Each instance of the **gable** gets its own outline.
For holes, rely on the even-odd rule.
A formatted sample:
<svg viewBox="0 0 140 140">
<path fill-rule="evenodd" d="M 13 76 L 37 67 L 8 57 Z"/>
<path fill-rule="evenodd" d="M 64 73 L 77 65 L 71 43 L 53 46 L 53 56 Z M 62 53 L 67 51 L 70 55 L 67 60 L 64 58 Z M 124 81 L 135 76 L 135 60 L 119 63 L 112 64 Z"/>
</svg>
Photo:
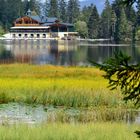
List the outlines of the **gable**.
<svg viewBox="0 0 140 140">
<path fill-rule="evenodd" d="M 29 24 L 37 24 L 38 26 L 39 22 L 38 21 L 28 16 L 23 16 L 25 17 L 18 18 L 15 22 L 15 24 L 20 24 L 18 25 L 23 24 L 27 25 L 26 24 L 28 25 Z"/>
</svg>

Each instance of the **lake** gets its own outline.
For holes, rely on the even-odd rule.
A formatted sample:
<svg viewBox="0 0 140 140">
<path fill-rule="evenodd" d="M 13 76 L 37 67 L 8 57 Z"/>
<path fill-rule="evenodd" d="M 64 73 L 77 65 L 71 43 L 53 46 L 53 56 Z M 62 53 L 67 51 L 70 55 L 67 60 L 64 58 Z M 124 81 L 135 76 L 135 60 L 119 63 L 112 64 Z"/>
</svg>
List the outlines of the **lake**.
<svg viewBox="0 0 140 140">
<path fill-rule="evenodd" d="M 59 65 L 68 66 L 76 66 L 76 65 L 80 66 L 84 66 L 89 65 L 88 60 L 93 60 L 99 63 L 101 63 L 107 59 L 113 56 L 115 51 L 121 51 L 131 56 L 132 57 L 132 61 L 130 62 L 135 63 L 140 62 L 140 45 L 136 44 L 135 46 L 130 43 L 128 44 L 125 43 L 121 44 L 114 44 L 107 41 L 97 41 L 95 42 L 91 41 L 87 41 L 81 40 L 83 41 L 69 40 L 70 41 L 64 40 L 14 40 L 1 40 L 0 43 L 0 63 L 19 63 L 40 64 L 40 65 L 45 64 Z"/>
</svg>

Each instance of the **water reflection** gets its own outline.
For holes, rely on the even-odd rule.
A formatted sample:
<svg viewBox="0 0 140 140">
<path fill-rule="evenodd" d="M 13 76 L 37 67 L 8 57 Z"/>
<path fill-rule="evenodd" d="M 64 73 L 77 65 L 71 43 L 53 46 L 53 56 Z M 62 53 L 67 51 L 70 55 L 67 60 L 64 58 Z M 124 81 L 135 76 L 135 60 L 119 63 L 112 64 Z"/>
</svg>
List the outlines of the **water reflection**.
<svg viewBox="0 0 140 140">
<path fill-rule="evenodd" d="M 55 40 L 14 40 L 10 41 L 1 41 L 0 44 L 0 63 L 12 63 L 16 62 L 21 63 L 42 64 L 64 65 L 88 65 L 88 59 L 93 60 L 100 63 L 113 56 L 115 51 L 119 51 L 120 50 L 124 52 L 132 57 L 132 62 L 135 63 L 140 61 L 140 45 L 136 44 L 138 45 L 132 47 L 131 44 L 117 45 L 112 45 L 108 42 L 104 42 L 100 43 L 100 42 L 79 41 L 73 41 L 59 40 L 61 41 Z"/>
</svg>

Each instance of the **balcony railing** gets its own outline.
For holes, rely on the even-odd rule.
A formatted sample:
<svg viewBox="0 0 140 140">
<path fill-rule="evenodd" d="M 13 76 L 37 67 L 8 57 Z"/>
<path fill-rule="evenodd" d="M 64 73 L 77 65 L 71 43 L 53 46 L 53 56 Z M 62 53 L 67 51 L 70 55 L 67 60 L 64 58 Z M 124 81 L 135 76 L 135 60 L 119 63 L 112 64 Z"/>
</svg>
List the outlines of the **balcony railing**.
<svg viewBox="0 0 140 140">
<path fill-rule="evenodd" d="M 15 26 L 39 26 L 39 24 L 15 24 Z"/>
</svg>

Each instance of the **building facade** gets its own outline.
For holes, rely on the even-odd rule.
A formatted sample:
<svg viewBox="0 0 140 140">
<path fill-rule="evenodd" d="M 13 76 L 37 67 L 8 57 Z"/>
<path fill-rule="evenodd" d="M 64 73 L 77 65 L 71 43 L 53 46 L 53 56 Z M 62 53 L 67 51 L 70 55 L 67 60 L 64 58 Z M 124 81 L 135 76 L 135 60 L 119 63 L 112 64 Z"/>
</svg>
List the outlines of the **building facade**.
<svg viewBox="0 0 140 140">
<path fill-rule="evenodd" d="M 15 26 L 11 27 L 10 32 L 12 38 L 51 38 L 68 39 L 74 39 L 77 34 L 77 32 L 75 32 L 74 25 L 69 23 L 64 23 L 59 20 L 55 17 L 41 17 L 37 15 L 36 16 L 32 15 L 30 10 L 29 9 L 26 15 L 15 20 L 14 25 Z"/>
</svg>

